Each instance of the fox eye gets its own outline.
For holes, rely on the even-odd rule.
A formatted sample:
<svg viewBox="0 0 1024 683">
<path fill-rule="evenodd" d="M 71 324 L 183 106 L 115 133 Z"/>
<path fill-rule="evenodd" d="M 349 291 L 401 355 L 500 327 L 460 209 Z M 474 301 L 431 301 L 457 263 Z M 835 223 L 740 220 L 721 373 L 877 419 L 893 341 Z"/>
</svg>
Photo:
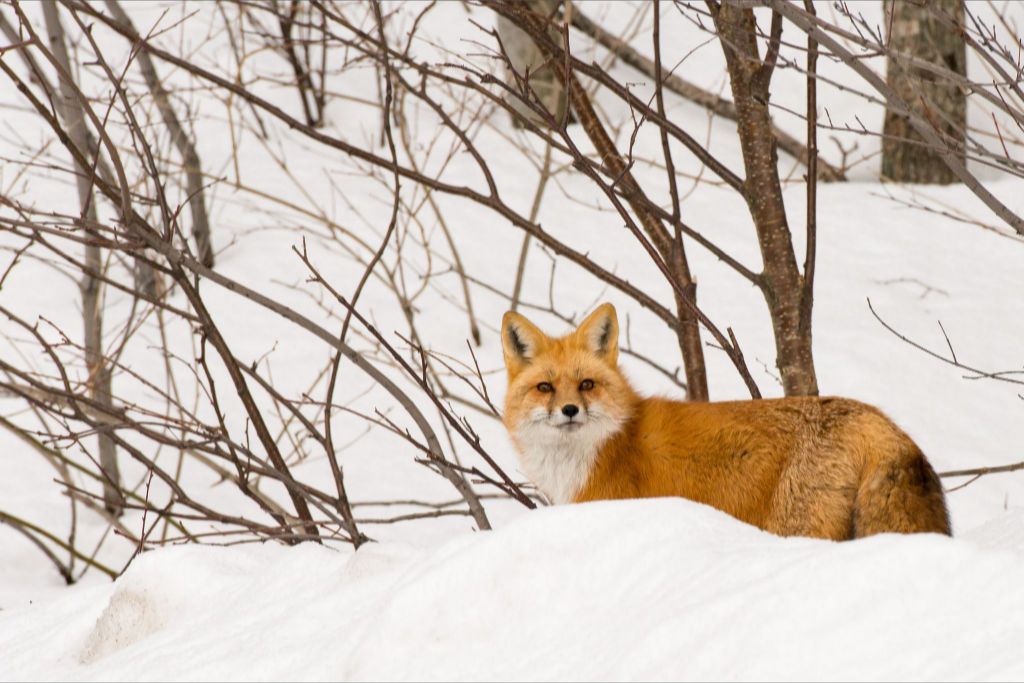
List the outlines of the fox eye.
<svg viewBox="0 0 1024 683">
<path fill-rule="evenodd" d="M 593 380 L 589 379 L 584 379 L 579 386 L 579 391 L 588 391 L 594 388 L 595 384 Z"/>
<path fill-rule="evenodd" d="M 548 382 L 543 382 L 538 384 L 536 388 L 542 393 L 550 393 L 554 391 L 554 388 L 552 384 Z"/>
</svg>

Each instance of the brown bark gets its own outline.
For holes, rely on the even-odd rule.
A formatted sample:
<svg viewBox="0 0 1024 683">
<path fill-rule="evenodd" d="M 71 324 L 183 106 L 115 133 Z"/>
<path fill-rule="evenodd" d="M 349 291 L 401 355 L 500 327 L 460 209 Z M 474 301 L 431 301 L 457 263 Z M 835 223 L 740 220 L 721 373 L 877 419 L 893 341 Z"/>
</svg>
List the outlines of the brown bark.
<svg viewBox="0 0 1024 683">
<path fill-rule="evenodd" d="M 773 49 L 769 48 L 764 61 L 760 58 L 757 43 L 757 30 L 753 11 L 728 3 L 709 3 L 725 56 L 737 115 L 737 124 L 746 174 L 743 193 L 753 219 L 764 265 L 759 284 L 770 311 L 777 351 L 776 364 L 780 372 L 786 395 L 818 395 L 811 343 L 810 306 L 801 306 L 804 282 L 797 266 L 777 169 L 777 144 L 772 132 L 768 104 L 770 79 L 774 63 Z M 781 27 L 781 16 L 773 14 L 773 44 L 777 46 Z"/>
<path fill-rule="evenodd" d="M 101 281 L 91 273 L 102 273 L 102 254 L 99 245 L 89 243 L 85 248 L 85 268 L 80 285 L 83 309 L 85 363 L 88 375 L 87 384 L 90 396 L 103 406 L 111 407 L 111 372 L 102 351 L 103 331 Z M 100 428 L 98 434 L 99 462 L 104 476 L 103 495 L 105 509 L 112 515 L 120 516 L 125 505 L 120 489 L 120 474 L 115 445 L 107 428 Z M 84 112 L 70 85 L 64 78 L 59 78 L 59 93 L 55 93 L 56 107 L 75 146 L 83 150 L 89 149 Z M 67 75 L 72 73 L 63 30 L 59 17 L 56 3 L 41 4 L 52 52 Z M 84 225 L 95 225 L 97 220 L 95 201 L 92 191 L 91 169 L 81 164 L 76 164 L 76 182 Z"/>
<path fill-rule="evenodd" d="M 801 298 L 800 325 L 799 334 L 807 336 L 809 346 L 811 346 L 811 326 L 813 303 L 813 285 L 816 266 L 817 222 L 817 183 L 818 179 L 817 110 L 817 70 L 818 48 L 817 41 L 808 34 L 807 41 L 807 68 L 806 83 L 807 103 L 806 107 L 807 129 L 807 165 L 806 184 L 807 188 L 806 211 L 806 241 Z M 813 0 L 804 0 L 805 10 L 812 16 L 816 14 Z"/>
<path fill-rule="evenodd" d="M 282 11 L 278 4 L 277 0 L 273 0 L 274 11 L 277 16 L 282 38 L 281 48 L 293 70 L 296 79 L 295 84 L 298 90 L 306 121 L 309 126 L 318 127 L 323 125 L 324 102 L 322 97 L 314 86 L 308 65 L 304 65 L 296 48 L 297 42 L 293 36 L 293 32 L 301 4 L 296 0 L 290 0 L 287 11 Z"/>
<path fill-rule="evenodd" d="M 894 51 L 944 67 L 962 76 L 966 76 L 966 47 L 963 37 L 954 29 L 937 17 L 937 13 L 946 14 L 961 26 L 964 18 L 963 0 L 885 0 L 884 7 L 890 47 Z M 939 78 L 932 72 L 906 64 L 897 55 L 890 55 L 887 64 L 887 83 L 890 88 L 917 113 L 925 118 L 948 145 L 957 151 L 960 161 L 964 161 L 964 150 L 966 122 L 966 91 L 950 79 Z M 897 182 L 947 184 L 957 182 L 957 176 L 916 130 L 906 115 L 892 108 L 887 108 L 883 131 L 882 176 Z"/>
</svg>

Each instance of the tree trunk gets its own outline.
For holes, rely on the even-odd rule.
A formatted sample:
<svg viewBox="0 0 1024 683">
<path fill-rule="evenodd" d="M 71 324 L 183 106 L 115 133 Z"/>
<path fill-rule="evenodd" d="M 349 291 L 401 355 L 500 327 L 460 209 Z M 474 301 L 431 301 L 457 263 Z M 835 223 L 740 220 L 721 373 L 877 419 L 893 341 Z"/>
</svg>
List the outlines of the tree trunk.
<svg viewBox="0 0 1024 683">
<path fill-rule="evenodd" d="M 937 14 L 946 14 L 960 25 L 964 19 L 963 0 L 884 0 L 884 11 L 890 47 L 897 52 L 944 67 L 966 77 L 966 46 L 961 35 L 938 18 Z M 966 93 L 956 84 L 927 71 L 913 68 L 890 54 L 887 65 L 887 83 L 900 97 L 926 119 L 949 144 L 951 148 L 958 150 L 962 161 L 966 124 Z M 883 131 L 882 176 L 897 182 L 947 184 L 957 182 L 957 177 L 915 130 L 906 117 L 887 107 Z"/>
<path fill-rule="evenodd" d="M 198 259 L 206 266 L 212 268 L 216 262 L 211 242 L 209 221 L 206 206 L 200 159 L 194 145 L 186 133 L 171 104 L 169 94 L 163 86 L 148 51 L 142 50 L 137 53 L 137 57 L 143 77 L 170 134 L 172 141 L 180 152 L 186 177 L 186 187 L 192 220 L 192 233 L 197 245 Z M 106 5 L 116 20 L 135 30 L 130 18 L 117 0 L 107 0 Z"/>
<path fill-rule="evenodd" d="M 529 35 L 508 18 L 499 14 L 496 27 L 506 54 L 511 64 L 511 69 L 507 69 L 506 79 L 510 87 L 519 90 L 516 75 L 520 78 L 528 78 L 531 87 L 548 112 L 560 122 L 565 115 L 568 102 L 561 81 L 547 61 L 544 54 Z M 511 0 L 524 4 L 540 16 L 550 16 L 557 8 L 561 0 Z M 507 102 L 519 115 L 538 125 L 545 125 L 538 116 L 515 97 L 509 97 Z M 517 117 L 511 117 L 514 127 L 522 127 L 522 121 Z M 556 34 L 552 33 L 552 39 L 559 40 Z"/>
<path fill-rule="evenodd" d="M 733 99 L 737 112 L 737 123 L 746 175 L 743 192 L 754 223 L 764 265 L 759 284 L 770 312 L 777 351 L 776 361 L 786 395 L 818 395 L 811 343 L 810 305 L 800 306 L 803 295 L 803 278 L 799 271 L 787 219 L 777 167 L 777 146 L 768 109 L 769 85 L 773 66 L 768 57 L 762 62 L 758 51 L 756 26 L 753 11 L 724 1 L 719 5 L 709 3 L 726 59 Z"/>
<path fill-rule="evenodd" d="M 83 307 L 85 360 L 88 375 L 87 384 L 89 394 L 102 406 L 111 407 L 111 373 L 103 354 L 102 343 L 102 304 L 100 280 L 90 274 L 102 272 L 102 256 L 100 246 L 87 242 L 85 249 L 85 271 L 80 285 Z M 104 479 L 104 506 L 109 513 L 118 517 L 123 512 L 124 500 L 121 493 L 119 469 L 115 445 L 104 427 L 98 433 L 99 461 Z M 67 81 L 62 76 L 59 80 L 59 93 L 55 93 L 55 103 L 73 144 L 84 153 L 89 153 L 85 115 L 81 104 Z M 41 4 L 53 54 L 69 77 L 72 73 L 63 30 L 59 17 L 56 3 L 46 2 Z M 96 210 L 88 168 L 77 167 L 76 180 L 82 214 L 87 233 L 96 222 Z"/>
</svg>

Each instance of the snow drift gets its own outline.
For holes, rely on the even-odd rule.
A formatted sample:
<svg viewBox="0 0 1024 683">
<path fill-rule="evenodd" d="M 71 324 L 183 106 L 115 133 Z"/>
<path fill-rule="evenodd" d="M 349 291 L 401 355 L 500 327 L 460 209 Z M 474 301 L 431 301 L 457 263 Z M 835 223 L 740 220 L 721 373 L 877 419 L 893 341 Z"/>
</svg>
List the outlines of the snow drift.
<svg viewBox="0 0 1024 683">
<path fill-rule="evenodd" d="M 1024 568 L 1024 513 L 1009 515 L 962 538 L 886 535 L 849 543 L 774 537 L 707 507 L 682 500 L 660 499 L 557 507 L 523 515 L 501 530 L 460 537 L 428 552 L 396 544 L 369 545 L 353 554 L 310 545 L 288 548 L 272 545 L 232 548 L 176 547 L 145 554 L 112 586 L 75 588 L 46 603 L 12 610 L 0 616 L 0 678 L 236 680 L 327 679 L 502 679 L 1003 679 L 1024 677 L 1024 595 L 1017 584 Z"/>
</svg>

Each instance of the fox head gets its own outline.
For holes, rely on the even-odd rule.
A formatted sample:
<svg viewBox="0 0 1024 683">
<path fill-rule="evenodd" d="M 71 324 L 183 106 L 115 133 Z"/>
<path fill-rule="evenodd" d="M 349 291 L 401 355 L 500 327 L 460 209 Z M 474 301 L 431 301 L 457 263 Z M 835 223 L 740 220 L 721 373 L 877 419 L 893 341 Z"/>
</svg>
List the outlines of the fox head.
<svg viewBox="0 0 1024 683">
<path fill-rule="evenodd" d="M 510 311 L 502 319 L 502 335 L 504 358 L 508 374 L 508 388 L 505 404 L 504 422 L 525 461 L 531 457 L 545 460 L 596 456 L 596 451 L 604 441 L 617 432 L 631 414 L 637 398 L 618 368 L 618 327 L 615 308 L 606 302 L 588 316 L 573 332 L 558 338 L 549 337 L 523 316 Z"/>
</svg>

